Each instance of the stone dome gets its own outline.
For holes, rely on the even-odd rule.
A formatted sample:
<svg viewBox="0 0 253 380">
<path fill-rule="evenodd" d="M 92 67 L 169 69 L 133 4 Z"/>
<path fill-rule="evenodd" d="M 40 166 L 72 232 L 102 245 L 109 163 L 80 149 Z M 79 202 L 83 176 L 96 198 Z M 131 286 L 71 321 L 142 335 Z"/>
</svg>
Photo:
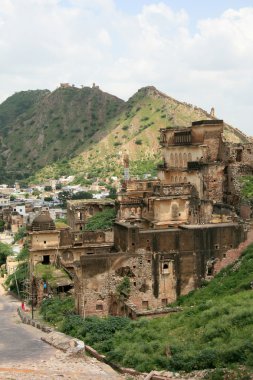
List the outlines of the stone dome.
<svg viewBox="0 0 253 380">
<path fill-rule="evenodd" d="M 35 217 L 32 223 L 31 227 L 32 231 L 39 231 L 54 230 L 56 229 L 55 224 L 48 211 L 42 211 L 39 215 Z"/>
</svg>

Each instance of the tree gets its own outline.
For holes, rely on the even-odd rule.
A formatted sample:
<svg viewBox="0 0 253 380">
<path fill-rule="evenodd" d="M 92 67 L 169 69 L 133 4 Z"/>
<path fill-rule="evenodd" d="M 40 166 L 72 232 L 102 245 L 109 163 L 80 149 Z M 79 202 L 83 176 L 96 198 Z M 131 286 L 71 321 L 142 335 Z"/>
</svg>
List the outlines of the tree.
<svg viewBox="0 0 253 380">
<path fill-rule="evenodd" d="M 117 195 L 117 191 L 115 187 L 110 187 L 109 189 L 109 193 L 108 198 L 112 199 L 116 199 Z"/>
<path fill-rule="evenodd" d="M 58 197 L 58 198 L 60 202 L 62 207 L 65 208 L 66 208 L 67 203 L 67 199 L 68 200 L 72 199 L 72 193 L 69 191 L 61 191 L 63 192 L 59 192 Z"/>
<path fill-rule="evenodd" d="M 38 189 L 34 189 L 32 193 L 33 196 L 39 197 L 41 193 Z"/>
<path fill-rule="evenodd" d="M 3 232 L 4 230 L 5 222 L 2 220 L 0 220 L 0 232 Z"/>
<path fill-rule="evenodd" d="M 116 215 L 116 210 L 114 209 L 106 209 L 102 211 L 101 211 L 89 218 L 85 226 L 85 230 L 89 230 L 93 231 L 98 230 L 104 230 L 112 228 L 113 226 Z"/>
<path fill-rule="evenodd" d="M 6 263 L 6 259 L 9 255 L 13 254 L 13 252 L 11 246 L 7 244 L 0 242 L 0 266 Z"/>
<path fill-rule="evenodd" d="M 77 192 L 73 194 L 71 199 L 75 200 L 76 198 L 76 200 L 81 199 L 92 199 L 93 197 L 93 195 L 91 193 L 83 191 L 78 191 L 80 192 Z"/>
<path fill-rule="evenodd" d="M 27 232 L 26 227 L 20 227 L 18 231 L 14 236 L 14 242 L 16 242 L 21 239 L 25 237 Z"/>
<path fill-rule="evenodd" d="M 53 201 L 53 197 L 51 196 L 47 197 L 44 197 L 44 201 L 46 202 L 50 202 Z"/>
</svg>

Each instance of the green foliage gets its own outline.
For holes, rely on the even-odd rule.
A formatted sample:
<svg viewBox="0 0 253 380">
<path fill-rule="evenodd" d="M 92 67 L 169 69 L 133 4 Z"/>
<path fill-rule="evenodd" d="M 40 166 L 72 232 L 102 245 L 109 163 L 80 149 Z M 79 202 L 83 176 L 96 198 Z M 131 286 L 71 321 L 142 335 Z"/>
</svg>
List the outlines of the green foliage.
<svg viewBox="0 0 253 380">
<path fill-rule="evenodd" d="M 112 337 L 109 352 L 104 350 L 109 359 L 126 367 L 133 367 L 140 371 L 151 371 L 152 369 L 177 371 L 182 370 L 186 371 L 199 370 L 207 368 L 226 368 L 232 365 L 238 366 L 243 365 L 247 366 L 252 364 L 253 352 L 253 310 L 251 285 L 253 269 L 253 246 L 251 246 L 244 253 L 239 263 L 232 265 L 221 272 L 205 287 L 193 292 L 187 296 L 181 297 L 177 304 L 183 305 L 183 312 L 152 320 L 142 319 L 131 322 L 129 326 L 120 330 Z"/>
<path fill-rule="evenodd" d="M 112 228 L 115 220 L 116 214 L 116 213 L 115 209 L 106 209 L 102 211 L 97 213 L 90 218 L 88 220 L 85 226 L 85 230 L 89 230 L 93 231 L 98 230 L 104 230 Z"/>
<path fill-rule="evenodd" d="M 136 141 L 135 139 L 135 144 L 138 145 L 142 145 L 142 140 L 141 139 L 137 139 Z"/>
<path fill-rule="evenodd" d="M 76 198 L 76 200 L 81 199 L 92 199 L 93 197 L 94 196 L 90 193 L 85 191 L 80 191 L 75 193 L 74 193 L 71 198 L 71 199 L 75 200 Z"/>
<path fill-rule="evenodd" d="M 50 202 L 53 201 L 53 197 L 51 196 L 47 197 L 44 197 L 44 201 L 46 202 Z"/>
<path fill-rule="evenodd" d="M 128 326 L 130 322 L 129 318 L 121 317 L 110 317 L 106 318 L 92 317 L 83 318 L 74 314 L 74 298 L 70 297 L 62 298 L 56 297 L 49 299 L 45 299 L 42 303 L 40 310 L 43 319 L 53 325 L 57 325 L 58 329 L 66 334 L 70 335 L 82 340 L 87 344 L 91 344 L 96 349 L 100 351 L 107 351 L 111 349 L 111 339 L 116 331 Z"/>
<path fill-rule="evenodd" d="M 131 286 L 129 277 L 125 276 L 119 284 L 116 289 L 117 294 L 120 298 L 124 298 L 127 299 L 129 297 L 131 289 Z"/>
<path fill-rule="evenodd" d="M 6 263 L 6 260 L 7 256 L 12 255 L 13 253 L 11 246 L 8 244 L 7 244 L 0 242 L 0 266 Z"/>
<path fill-rule="evenodd" d="M 69 297 L 63 298 L 56 297 L 52 298 L 44 299 L 41 305 L 40 312 L 43 317 L 43 319 L 51 324 L 60 324 L 65 318 L 68 314 L 74 313 L 74 299 L 73 297 Z"/>
<path fill-rule="evenodd" d="M 59 201 L 61 202 L 61 206 L 64 208 L 68 207 L 67 206 L 67 200 L 73 199 L 72 198 L 72 193 L 69 191 L 61 191 L 63 192 L 59 192 L 58 197 Z"/>
<path fill-rule="evenodd" d="M 17 230 L 19 231 L 14 235 L 14 242 L 16 242 L 25 237 L 27 233 L 26 227 L 21 227 Z"/>
<path fill-rule="evenodd" d="M 243 177 L 242 178 L 242 192 L 243 196 L 247 199 L 253 200 L 253 176 L 245 176 Z"/>
<path fill-rule="evenodd" d="M 48 192 L 51 191 L 52 191 L 52 186 L 47 185 L 47 186 L 44 187 L 44 190 Z"/>
<path fill-rule="evenodd" d="M 109 187 L 109 193 L 108 198 L 112 199 L 116 199 L 117 195 L 117 191 L 116 188 L 112 187 Z"/>
<path fill-rule="evenodd" d="M 10 288 L 10 290 L 17 294 L 24 294 L 25 288 L 24 283 L 25 281 L 28 277 L 28 261 L 24 261 L 26 262 L 21 262 L 17 267 L 16 271 L 12 274 L 8 276 L 5 282 L 5 285 Z"/>
<path fill-rule="evenodd" d="M 27 244 L 24 244 L 24 245 L 20 252 L 17 256 L 17 260 L 20 261 L 27 261 L 29 257 L 29 250 Z"/>
<path fill-rule="evenodd" d="M 5 223 L 3 220 L 0 220 L 0 232 L 3 232 L 4 231 Z"/>
</svg>

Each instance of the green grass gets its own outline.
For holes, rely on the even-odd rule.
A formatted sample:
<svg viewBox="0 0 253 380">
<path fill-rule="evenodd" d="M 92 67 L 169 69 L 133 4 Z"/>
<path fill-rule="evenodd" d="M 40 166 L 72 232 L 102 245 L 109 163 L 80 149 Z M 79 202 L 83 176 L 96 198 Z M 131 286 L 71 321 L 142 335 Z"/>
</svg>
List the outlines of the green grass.
<svg viewBox="0 0 253 380">
<path fill-rule="evenodd" d="M 112 361 L 127 367 L 133 367 L 140 371 L 149 371 L 153 369 L 181 370 L 188 371 L 237 365 L 253 366 L 253 292 L 250 285 L 253 278 L 253 245 L 245 251 L 241 260 L 237 263 L 224 270 L 211 282 L 207 286 L 179 299 L 176 304 L 183 306 L 183 312 L 162 318 L 150 320 L 142 319 L 131 323 L 130 327 L 116 333 L 112 340 L 112 349 L 104 352 Z"/>
<path fill-rule="evenodd" d="M 253 244 L 244 251 L 239 261 L 221 271 L 208 285 L 179 299 L 176 304 L 184 307 L 182 312 L 164 317 L 152 319 L 143 318 L 136 321 L 131 321 L 126 318 L 109 317 L 105 318 L 89 317 L 84 320 L 79 316 L 74 315 L 72 310 L 66 313 L 61 305 L 59 311 L 55 305 L 59 301 L 49 300 L 46 308 L 51 316 L 47 319 L 51 321 L 57 318 L 61 331 L 84 340 L 88 344 L 107 356 L 109 360 L 125 367 L 132 367 L 140 371 L 162 370 L 179 371 L 187 371 L 206 369 L 215 369 L 205 377 L 209 380 L 235 379 L 248 380 L 253 367 L 253 291 L 250 286 L 253 279 Z"/>
</svg>

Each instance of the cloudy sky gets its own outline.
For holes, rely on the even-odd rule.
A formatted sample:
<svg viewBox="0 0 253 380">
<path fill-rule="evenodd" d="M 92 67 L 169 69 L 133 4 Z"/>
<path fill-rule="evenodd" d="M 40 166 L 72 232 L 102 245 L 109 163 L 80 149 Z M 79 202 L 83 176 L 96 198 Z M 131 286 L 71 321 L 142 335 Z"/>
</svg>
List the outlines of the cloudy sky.
<svg viewBox="0 0 253 380">
<path fill-rule="evenodd" d="M 30 89 L 45 88 L 54 89 L 62 82 L 90 86 L 95 82 L 105 91 L 126 99 L 143 86 L 152 85 L 176 99 L 197 105 L 209 111 L 214 106 L 218 117 L 253 136 L 253 128 L 251 120 L 253 113 L 253 0 L 165 0 L 161 1 L 151 0 L 0 0 L 0 102 L 17 91 Z"/>
</svg>

